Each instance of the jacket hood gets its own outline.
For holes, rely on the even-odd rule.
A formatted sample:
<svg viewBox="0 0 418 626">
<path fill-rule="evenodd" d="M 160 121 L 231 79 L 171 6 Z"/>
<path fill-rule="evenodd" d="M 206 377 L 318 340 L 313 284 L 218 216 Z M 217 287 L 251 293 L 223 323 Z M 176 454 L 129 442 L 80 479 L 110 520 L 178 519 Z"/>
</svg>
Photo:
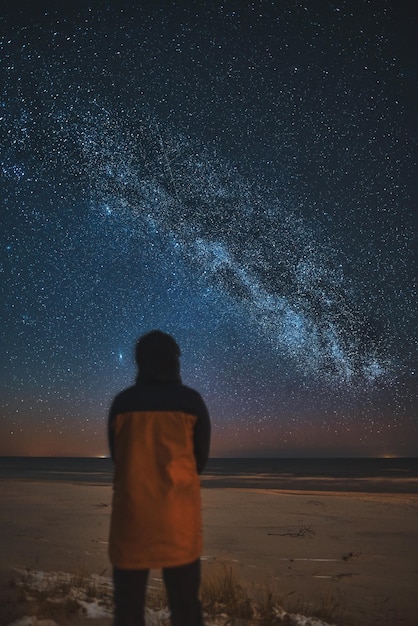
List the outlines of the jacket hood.
<svg viewBox="0 0 418 626">
<path fill-rule="evenodd" d="M 156 329 L 144 335 L 137 341 L 135 352 L 135 357 L 138 368 L 137 382 L 181 382 L 180 371 L 180 349 L 177 343 L 173 337 Z"/>
</svg>

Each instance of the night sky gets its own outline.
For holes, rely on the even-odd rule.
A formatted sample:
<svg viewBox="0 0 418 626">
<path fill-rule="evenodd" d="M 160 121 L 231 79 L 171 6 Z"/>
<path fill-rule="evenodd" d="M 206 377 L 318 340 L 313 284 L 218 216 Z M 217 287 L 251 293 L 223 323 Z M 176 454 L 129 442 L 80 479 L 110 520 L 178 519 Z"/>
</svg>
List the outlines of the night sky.
<svg viewBox="0 0 418 626">
<path fill-rule="evenodd" d="M 417 79 L 416 18 L 407 2 L 338 0 L 233 2 L 8 2 L 0 20 L 1 355 L 0 455 L 108 455 L 105 433 L 107 410 L 114 394 L 134 381 L 133 345 L 138 336 L 156 327 L 173 334 L 182 348 L 182 381 L 203 393 L 213 421 L 212 456 L 418 456 L 416 244 L 416 142 Z"/>
</svg>

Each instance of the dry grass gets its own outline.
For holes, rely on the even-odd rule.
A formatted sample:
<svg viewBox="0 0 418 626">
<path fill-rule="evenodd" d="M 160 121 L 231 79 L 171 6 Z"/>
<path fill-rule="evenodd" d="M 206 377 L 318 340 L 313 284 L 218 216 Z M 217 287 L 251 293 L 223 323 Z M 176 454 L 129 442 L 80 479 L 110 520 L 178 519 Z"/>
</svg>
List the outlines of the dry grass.
<svg viewBox="0 0 418 626">
<path fill-rule="evenodd" d="M 295 614 L 299 614 L 309 616 L 312 618 L 317 618 L 329 624 L 341 623 L 341 611 L 339 601 L 331 594 L 316 597 L 315 600 L 304 600 L 299 598 L 297 599 L 292 596 L 291 598 L 286 598 L 283 602 L 287 612 L 292 615 Z"/>
<path fill-rule="evenodd" d="M 24 590 L 16 584 L 16 580 L 14 578 L 10 580 L 4 579 L 0 580 L 0 624 L 8 625 L 26 614 L 27 603 Z"/>
<path fill-rule="evenodd" d="M 316 605 L 304 603 L 292 597 L 281 598 L 266 586 L 247 588 L 240 583 L 231 565 L 222 564 L 217 572 L 205 578 L 202 583 L 201 594 L 202 603 L 205 611 L 209 616 L 215 618 L 220 615 L 225 616 L 225 626 L 289 626 L 296 624 L 300 615 L 307 615 L 318 618 L 331 624 L 338 618 L 338 602 L 331 597 L 327 598 L 321 597 Z"/>
<path fill-rule="evenodd" d="M 52 620 L 61 626 L 78 626 L 87 623 L 92 624 L 92 620 L 88 618 L 88 607 L 98 608 L 103 615 L 108 615 L 110 624 L 112 608 L 112 594 L 110 582 L 98 576 L 88 576 L 81 567 L 76 574 L 38 572 L 30 569 L 23 571 L 17 571 L 13 579 L 9 581 L 7 585 L 1 585 L 0 598 L 0 625 L 6 625 L 11 624 L 24 616 L 33 616 L 39 619 Z"/>
<path fill-rule="evenodd" d="M 210 615 L 226 614 L 230 619 L 234 619 L 236 623 L 248 621 L 254 614 L 251 601 L 246 590 L 239 583 L 236 579 L 231 567 L 224 565 L 220 571 L 211 577 L 204 579 L 201 588 L 201 600 L 205 611 Z"/>
<path fill-rule="evenodd" d="M 39 619 L 50 619 L 60 626 L 80 626 L 85 624 L 91 626 L 106 626 L 111 624 L 112 600 L 111 580 L 97 576 L 89 576 L 81 566 L 76 575 L 37 572 L 29 570 L 17 573 L 14 580 L 0 587 L 0 624 L 7 626 L 25 615 L 35 616 Z M 217 570 L 203 578 L 201 593 L 202 604 L 207 617 L 207 622 L 221 626 L 291 626 L 299 622 L 296 614 L 307 615 L 318 618 L 330 624 L 336 623 L 338 616 L 338 602 L 332 597 L 318 599 L 318 603 L 314 606 L 291 597 L 281 598 L 265 587 L 253 587 L 249 589 L 240 583 L 231 565 L 220 564 Z M 167 619 L 165 593 L 162 589 L 150 590 L 147 603 L 154 613 L 150 614 L 151 623 L 156 626 L 164 626 L 169 623 Z M 88 605 L 102 608 L 102 618 L 88 618 L 86 609 Z"/>
</svg>

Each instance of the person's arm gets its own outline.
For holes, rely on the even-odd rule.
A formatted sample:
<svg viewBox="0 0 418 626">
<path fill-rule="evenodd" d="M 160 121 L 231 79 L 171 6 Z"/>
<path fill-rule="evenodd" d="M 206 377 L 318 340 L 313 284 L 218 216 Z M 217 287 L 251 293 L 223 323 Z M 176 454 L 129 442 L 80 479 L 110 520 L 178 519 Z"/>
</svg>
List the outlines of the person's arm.
<svg viewBox="0 0 418 626">
<path fill-rule="evenodd" d="M 112 460 L 115 461 L 115 439 L 114 424 L 114 420 L 116 416 L 114 409 L 114 401 L 109 411 L 107 432 L 108 430 L 108 443 L 111 456 Z"/>
<path fill-rule="evenodd" d="M 197 413 L 197 420 L 194 429 L 194 453 L 196 461 L 196 465 L 198 474 L 201 474 L 206 466 L 209 455 L 211 431 L 211 425 L 208 410 L 202 398 L 199 398 L 199 405 Z"/>
</svg>

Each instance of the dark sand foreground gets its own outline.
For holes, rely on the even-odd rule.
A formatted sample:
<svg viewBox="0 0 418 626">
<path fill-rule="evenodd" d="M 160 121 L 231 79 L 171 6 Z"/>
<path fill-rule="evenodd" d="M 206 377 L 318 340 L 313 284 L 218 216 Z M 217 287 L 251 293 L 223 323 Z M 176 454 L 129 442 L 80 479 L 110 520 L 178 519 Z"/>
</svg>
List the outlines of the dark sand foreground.
<svg viewBox="0 0 418 626">
<path fill-rule="evenodd" d="M 418 495 L 285 491 L 240 488 L 202 489 L 205 540 L 203 576 L 208 576 L 225 564 L 232 566 L 239 580 L 256 594 L 263 585 L 269 587 L 289 607 L 308 614 L 310 609 L 322 603 L 337 604 L 334 622 L 341 625 L 367 626 L 371 625 L 412 626 L 418 624 Z M 1 503 L 0 522 L 1 579 L 3 583 L 13 576 L 13 568 L 24 568 L 37 571 L 111 575 L 107 554 L 107 541 L 112 487 L 103 485 L 5 480 L 0 482 Z"/>
</svg>

